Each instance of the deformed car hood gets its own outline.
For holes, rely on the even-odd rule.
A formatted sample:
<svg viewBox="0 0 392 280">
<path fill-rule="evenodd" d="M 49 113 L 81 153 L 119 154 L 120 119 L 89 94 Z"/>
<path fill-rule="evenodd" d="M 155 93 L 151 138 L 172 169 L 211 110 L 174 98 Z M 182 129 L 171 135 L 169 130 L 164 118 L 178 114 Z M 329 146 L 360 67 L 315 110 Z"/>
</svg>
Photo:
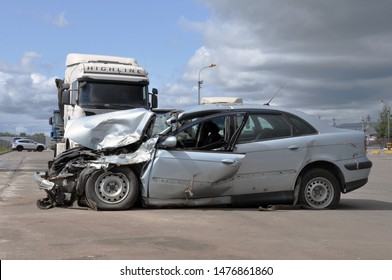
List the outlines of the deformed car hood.
<svg viewBox="0 0 392 280">
<path fill-rule="evenodd" d="M 137 109 L 125 110 L 85 117 L 72 120 L 68 123 L 66 128 L 65 137 L 85 147 L 96 150 L 122 147 L 139 141 L 143 136 L 146 127 L 149 123 L 154 113 L 145 109 Z"/>
</svg>

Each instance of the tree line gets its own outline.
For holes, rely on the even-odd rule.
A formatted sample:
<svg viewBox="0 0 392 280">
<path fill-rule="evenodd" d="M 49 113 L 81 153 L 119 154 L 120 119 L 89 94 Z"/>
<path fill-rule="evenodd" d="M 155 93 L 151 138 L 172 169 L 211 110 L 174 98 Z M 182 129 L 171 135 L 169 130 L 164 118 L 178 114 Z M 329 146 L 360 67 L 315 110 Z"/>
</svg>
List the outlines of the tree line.
<svg viewBox="0 0 392 280">
<path fill-rule="evenodd" d="M 36 134 L 28 135 L 28 134 L 23 132 L 17 135 L 18 134 L 15 134 L 7 132 L 0 132 L 0 137 L 17 137 L 26 138 L 31 137 L 44 138 L 45 136 L 45 134 L 43 133 L 34 133 Z"/>
</svg>

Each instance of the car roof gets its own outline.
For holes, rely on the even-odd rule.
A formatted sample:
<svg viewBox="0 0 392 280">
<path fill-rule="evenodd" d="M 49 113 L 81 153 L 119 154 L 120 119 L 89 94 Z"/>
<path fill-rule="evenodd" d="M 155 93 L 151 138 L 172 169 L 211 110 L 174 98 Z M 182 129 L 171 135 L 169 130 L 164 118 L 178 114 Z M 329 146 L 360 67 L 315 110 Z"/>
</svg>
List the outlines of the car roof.
<svg viewBox="0 0 392 280">
<path fill-rule="evenodd" d="M 254 110 L 277 111 L 289 112 L 295 114 L 300 114 L 302 113 L 296 110 L 266 105 L 256 104 L 229 103 L 218 103 L 216 104 L 206 104 L 187 107 L 182 111 L 181 115 L 202 115 L 203 112 L 209 113 L 213 112 L 238 111 L 250 111 Z"/>
<path fill-rule="evenodd" d="M 256 104 L 232 103 L 218 103 L 214 104 L 205 104 L 187 107 L 182 110 L 178 117 L 180 119 L 196 117 L 200 117 L 200 116 L 223 112 L 231 112 L 240 111 L 242 112 L 259 110 L 265 112 L 283 112 L 292 114 L 297 116 L 303 119 L 316 128 L 325 132 L 335 130 L 337 129 L 315 117 L 295 109 L 279 107 L 272 106 L 268 105 Z"/>
<path fill-rule="evenodd" d="M 15 140 L 13 141 L 15 142 L 28 140 L 29 141 L 37 142 L 35 143 L 39 144 L 43 144 L 41 143 L 40 143 L 32 139 L 28 138 L 20 138 Z"/>
</svg>

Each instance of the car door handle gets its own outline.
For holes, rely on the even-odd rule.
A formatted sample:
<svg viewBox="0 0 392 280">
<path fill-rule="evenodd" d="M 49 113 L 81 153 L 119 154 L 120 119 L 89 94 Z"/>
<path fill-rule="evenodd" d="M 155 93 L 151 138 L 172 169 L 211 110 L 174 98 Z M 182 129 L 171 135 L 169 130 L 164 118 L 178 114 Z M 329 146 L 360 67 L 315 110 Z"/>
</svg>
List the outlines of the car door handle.
<svg viewBox="0 0 392 280">
<path fill-rule="evenodd" d="M 223 159 L 221 162 L 227 165 L 237 165 L 238 163 L 238 161 L 237 160 L 229 159 Z"/>
<path fill-rule="evenodd" d="M 287 148 L 290 150 L 298 150 L 299 148 L 299 147 L 295 145 L 292 145 Z"/>
</svg>

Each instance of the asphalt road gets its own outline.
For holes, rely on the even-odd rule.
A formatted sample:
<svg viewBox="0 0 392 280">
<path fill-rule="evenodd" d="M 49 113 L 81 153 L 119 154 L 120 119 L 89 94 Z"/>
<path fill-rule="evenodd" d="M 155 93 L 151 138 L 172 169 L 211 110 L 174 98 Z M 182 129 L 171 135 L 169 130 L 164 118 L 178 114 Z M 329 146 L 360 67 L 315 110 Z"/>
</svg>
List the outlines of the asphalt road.
<svg viewBox="0 0 392 280">
<path fill-rule="evenodd" d="M 255 208 L 231 209 L 227 208 L 211 209 L 162 209 L 155 210 L 138 208 L 129 211 L 115 212 L 98 212 L 89 210 L 58 208 L 47 210 L 41 210 L 36 207 L 36 200 L 45 196 L 44 192 L 38 189 L 32 178 L 34 171 L 46 170 L 46 162 L 52 155 L 51 150 L 40 153 L 23 151 L 4 154 L 0 156 L 0 260 L 58 259 L 91 260 L 109 259 L 122 260 L 134 259 L 147 260 L 152 259 L 179 260 L 200 259 L 254 259 L 276 260 L 283 259 L 349 260 L 364 259 L 369 260 L 392 259 L 392 155 L 369 155 L 373 165 L 369 183 L 363 188 L 342 196 L 340 209 L 334 210 L 294 210 L 260 211 Z"/>
</svg>

